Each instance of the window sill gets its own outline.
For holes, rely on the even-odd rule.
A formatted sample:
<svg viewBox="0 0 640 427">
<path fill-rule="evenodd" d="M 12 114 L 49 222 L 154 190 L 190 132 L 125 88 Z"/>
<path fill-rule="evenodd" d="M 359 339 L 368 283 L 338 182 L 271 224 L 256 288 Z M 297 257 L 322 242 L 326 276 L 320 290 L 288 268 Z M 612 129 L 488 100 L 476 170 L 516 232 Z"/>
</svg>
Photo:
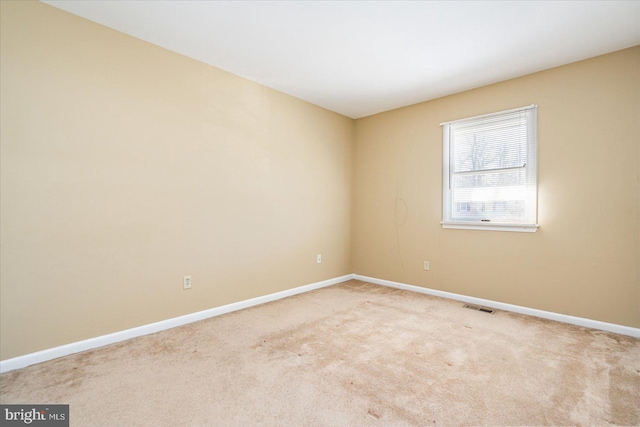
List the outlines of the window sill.
<svg viewBox="0 0 640 427">
<path fill-rule="evenodd" d="M 525 232 L 536 232 L 539 225 L 537 224 L 517 224 L 495 223 L 480 223 L 458 222 L 441 222 L 444 229 L 466 229 L 473 230 L 496 231 Z"/>
</svg>

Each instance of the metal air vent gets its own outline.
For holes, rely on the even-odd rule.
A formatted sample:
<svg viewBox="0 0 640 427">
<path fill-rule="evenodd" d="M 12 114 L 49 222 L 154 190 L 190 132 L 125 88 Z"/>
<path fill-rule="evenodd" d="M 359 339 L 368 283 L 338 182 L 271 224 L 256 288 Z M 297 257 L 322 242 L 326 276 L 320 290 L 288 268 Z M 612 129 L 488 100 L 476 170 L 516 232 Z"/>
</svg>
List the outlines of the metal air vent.
<svg viewBox="0 0 640 427">
<path fill-rule="evenodd" d="M 462 307 L 466 308 L 491 314 L 494 313 L 494 310 L 489 308 L 475 305 L 471 304 L 466 304 Z"/>
</svg>

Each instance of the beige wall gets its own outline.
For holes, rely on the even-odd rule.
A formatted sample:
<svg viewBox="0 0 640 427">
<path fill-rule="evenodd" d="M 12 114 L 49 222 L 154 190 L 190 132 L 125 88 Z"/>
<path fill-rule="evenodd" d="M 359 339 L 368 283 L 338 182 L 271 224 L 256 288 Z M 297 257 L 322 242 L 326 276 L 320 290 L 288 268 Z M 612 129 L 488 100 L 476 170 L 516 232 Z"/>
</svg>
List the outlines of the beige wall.
<svg viewBox="0 0 640 427">
<path fill-rule="evenodd" d="M 640 297 L 638 276 L 639 234 L 640 59 L 640 46 L 470 91 L 369 117 L 356 121 L 355 173 L 353 224 L 353 260 L 355 273 L 472 296 L 640 328 Z M 523 233 L 441 229 L 442 122 L 528 105 L 538 104 L 539 176 L 539 229 L 537 233 Z M 431 261 L 431 271 L 423 271 L 422 260 Z"/>
<path fill-rule="evenodd" d="M 1 1 L 1 219 L 0 358 L 8 358 L 338 276 L 352 272 L 350 239 L 353 120 L 40 3 Z M 193 289 L 182 290 L 182 276 L 192 274 Z M 317 253 L 323 254 L 323 264 L 316 264 Z"/>
</svg>

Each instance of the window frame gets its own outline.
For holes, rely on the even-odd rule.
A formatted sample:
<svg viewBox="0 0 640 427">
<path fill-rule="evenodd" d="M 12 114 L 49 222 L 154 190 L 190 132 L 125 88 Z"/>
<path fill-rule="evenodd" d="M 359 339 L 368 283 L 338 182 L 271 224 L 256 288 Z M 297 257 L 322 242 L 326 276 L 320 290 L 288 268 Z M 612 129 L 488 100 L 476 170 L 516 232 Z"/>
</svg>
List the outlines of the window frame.
<svg viewBox="0 0 640 427">
<path fill-rule="evenodd" d="M 533 104 L 528 106 L 441 123 L 443 130 L 443 184 L 442 227 L 448 229 L 463 229 L 497 231 L 536 232 L 539 226 L 538 221 L 538 208 L 537 191 L 538 187 L 537 174 L 537 105 Z M 471 219 L 467 221 L 453 220 L 453 213 L 456 208 L 456 204 L 453 199 L 450 186 L 451 178 L 451 151 L 450 130 L 452 125 L 467 124 L 477 121 L 511 115 L 518 112 L 524 112 L 532 109 L 529 113 L 533 122 L 527 124 L 527 134 L 526 147 L 527 159 L 523 166 L 525 173 L 525 189 L 529 192 L 526 197 L 529 203 L 533 203 L 535 212 L 533 222 L 517 222 L 511 223 L 486 221 L 481 219 Z M 514 168 L 501 168 L 500 170 Z M 483 170 L 478 168 L 478 172 Z M 481 126 L 482 122 L 477 124 Z"/>
</svg>

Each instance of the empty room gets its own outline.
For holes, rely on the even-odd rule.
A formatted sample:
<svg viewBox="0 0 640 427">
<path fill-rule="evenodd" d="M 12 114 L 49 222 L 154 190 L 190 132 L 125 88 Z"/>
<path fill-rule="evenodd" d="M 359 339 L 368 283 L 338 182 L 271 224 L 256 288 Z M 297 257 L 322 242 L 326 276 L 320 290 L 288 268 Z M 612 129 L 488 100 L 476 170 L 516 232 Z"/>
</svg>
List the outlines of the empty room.
<svg viewBox="0 0 640 427">
<path fill-rule="evenodd" d="M 423 426 L 446 425 L 640 425 L 640 1 L 164 1 L 0 1 L 0 424 L 10 426 Z"/>
</svg>

